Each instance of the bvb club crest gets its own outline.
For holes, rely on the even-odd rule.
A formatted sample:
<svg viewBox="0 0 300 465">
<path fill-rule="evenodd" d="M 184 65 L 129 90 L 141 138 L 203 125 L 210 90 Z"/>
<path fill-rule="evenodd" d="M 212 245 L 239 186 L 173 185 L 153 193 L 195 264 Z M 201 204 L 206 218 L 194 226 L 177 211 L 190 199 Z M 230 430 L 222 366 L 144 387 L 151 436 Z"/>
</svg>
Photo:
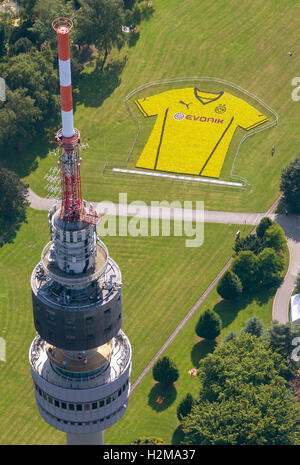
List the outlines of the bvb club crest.
<svg viewBox="0 0 300 465">
<path fill-rule="evenodd" d="M 219 105 L 215 108 L 215 112 L 219 114 L 222 114 L 226 112 L 226 106 L 225 104 L 221 104 Z"/>
</svg>

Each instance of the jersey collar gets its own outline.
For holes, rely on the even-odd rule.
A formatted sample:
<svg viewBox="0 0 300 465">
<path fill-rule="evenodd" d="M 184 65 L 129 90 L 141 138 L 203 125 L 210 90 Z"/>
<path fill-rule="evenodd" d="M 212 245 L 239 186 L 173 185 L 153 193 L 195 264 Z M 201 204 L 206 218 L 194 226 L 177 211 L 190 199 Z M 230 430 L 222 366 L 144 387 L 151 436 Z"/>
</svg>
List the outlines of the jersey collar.
<svg viewBox="0 0 300 465">
<path fill-rule="evenodd" d="M 205 105 L 214 101 L 215 101 L 221 97 L 224 93 L 224 91 L 221 91 L 217 93 L 211 92 L 202 91 L 196 87 L 194 89 L 194 94 L 197 99 L 204 105 Z M 208 100 L 207 101 L 203 101 L 202 98 L 204 98 L 206 99 L 209 93 L 211 95 L 216 95 L 216 97 L 212 97 Z M 204 94 L 205 94 L 205 96 L 203 95 L 199 95 L 199 93 Z"/>
</svg>

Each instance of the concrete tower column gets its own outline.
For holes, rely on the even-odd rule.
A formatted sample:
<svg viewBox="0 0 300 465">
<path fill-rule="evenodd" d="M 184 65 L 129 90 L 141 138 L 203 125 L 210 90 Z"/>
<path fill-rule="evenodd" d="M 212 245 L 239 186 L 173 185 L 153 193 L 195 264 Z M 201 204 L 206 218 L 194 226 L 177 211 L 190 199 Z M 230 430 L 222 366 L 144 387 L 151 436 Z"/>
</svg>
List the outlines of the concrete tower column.
<svg viewBox="0 0 300 465">
<path fill-rule="evenodd" d="M 104 445 L 103 432 L 102 430 L 101 432 L 92 434 L 77 434 L 67 433 L 67 445 Z"/>
</svg>

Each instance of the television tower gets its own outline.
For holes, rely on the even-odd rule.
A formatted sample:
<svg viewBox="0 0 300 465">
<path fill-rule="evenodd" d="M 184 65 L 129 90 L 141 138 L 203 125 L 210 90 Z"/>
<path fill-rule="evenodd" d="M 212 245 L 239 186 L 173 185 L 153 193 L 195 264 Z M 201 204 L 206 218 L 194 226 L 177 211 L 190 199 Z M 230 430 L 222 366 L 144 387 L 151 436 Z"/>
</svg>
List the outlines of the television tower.
<svg viewBox="0 0 300 465">
<path fill-rule="evenodd" d="M 49 212 L 48 217 L 51 240 L 44 248 L 40 261 L 33 271 L 31 281 L 34 321 L 37 334 L 30 347 L 29 358 L 39 413 L 48 424 L 67 433 L 67 444 L 103 444 L 103 431 L 118 421 L 126 411 L 130 387 L 129 379 L 131 368 L 131 348 L 129 340 L 121 329 L 122 318 L 121 273 L 117 263 L 109 256 L 107 248 L 97 235 L 96 228 L 101 216 L 82 199 L 81 192 L 79 147 L 80 137 L 79 131 L 73 127 L 73 117 L 69 33 L 73 25 L 71 19 L 59 18 L 53 21 L 52 25 L 57 34 L 58 46 L 62 127 L 55 136 L 60 148 L 59 162 L 61 179 L 61 203 L 59 207 L 55 205 Z"/>
</svg>

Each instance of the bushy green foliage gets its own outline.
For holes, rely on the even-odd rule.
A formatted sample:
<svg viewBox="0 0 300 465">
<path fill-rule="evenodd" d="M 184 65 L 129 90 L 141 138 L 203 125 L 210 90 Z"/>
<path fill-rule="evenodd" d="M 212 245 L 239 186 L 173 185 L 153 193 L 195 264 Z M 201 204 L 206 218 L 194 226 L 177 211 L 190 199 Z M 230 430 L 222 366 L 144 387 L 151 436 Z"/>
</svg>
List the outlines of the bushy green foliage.
<svg viewBox="0 0 300 465">
<path fill-rule="evenodd" d="M 274 250 L 278 252 L 282 250 L 283 250 L 286 240 L 284 232 L 280 225 L 276 224 L 272 224 L 265 232 L 264 237 L 264 243 L 265 247 L 269 247 L 274 249 Z"/>
<path fill-rule="evenodd" d="M 291 353 L 293 348 L 292 341 L 294 337 L 293 327 L 291 323 L 289 322 L 283 324 L 277 321 L 273 321 L 271 325 L 266 334 L 266 337 L 269 342 L 271 347 L 275 350 L 279 352 L 283 357 L 288 357 Z"/>
<path fill-rule="evenodd" d="M 224 337 L 223 342 L 226 342 L 224 343 L 228 342 L 234 338 L 237 337 L 236 333 L 233 331 L 231 331 Z"/>
<path fill-rule="evenodd" d="M 21 225 L 26 219 L 26 208 L 28 205 L 25 195 L 28 187 L 23 183 L 15 173 L 3 168 L 0 168 L 0 247 L 4 245 L 6 242 L 10 242 L 15 236 L 15 231 L 18 230 Z"/>
<path fill-rule="evenodd" d="M 94 44 L 102 58 L 100 62 L 100 70 L 103 70 L 108 55 L 113 47 L 117 47 L 120 51 L 125 42 L 125 38 L 122 29 L 124 18 L 123 0 L 86 0 L 74 18 L 75 26 L 74 35 L 74 39 L 77 44 L 81 46 L 85 44 L 89 45 Z"/>
<path fill-rule="evenodd" d="M 246 321 L 245 325 L 242 331 L 250 334 L 257 337 L 263 336 L 262 335 L 264 331 L 264 325 L 262 321 L 257 318 L 257 316 L 253 316 L 253 317 Z"/>
<path fill-rule="evenodd" d="M 209 340 L 214 340 L 220 335 L 222 327 L 222 323 L 221 319 L 217 313 L 212 310 L 208 309 L 203 313 L 202 313 L 196 325 L 195 330 L 196 334 L 200 337 Z"/>
<path fill-rule="evenodd" d="M 177 381 L 177 380 L 179 376 L 179 371 L 175 363 L 167 357 L 166 356 L 161 359 L 157 361 L 153 368 L 153 378 L 160 383 L 166 385 L 170 385 Z"/>
<path fill-rule="evenodd" d="M 248 290 L 252 289 L 256 285 L 258 281 L 257 270 L 258 272 L 258 258 L 253 252 L 249 251 L 242 251 L 235 257 L 232 263 L 232 271 L 238 276 L 242 283 L 243 289 Z"/>
<path fill-rule="evenodd" d="M 192 409 L 190 414 L 183 418 L 182 423 L 186 444 L 212 445 L 225 444 L 241 445 L 280 444 L 296 444 L 299 418 L 299 409 L 290 393 L 285 380 L 279 373 L 281 365 L 286 365 L 281 356 L 270 348 L 268 342 L 246 333 L 242 333 L 239 337 L 233 339 L 225 344 L 219 345 L 214 352 L 203 359 L 198 371 L 201 387 L 199 402 Z"/>
<path fill-rule="evenodd" d="M 269 286 L 273 285 L 278 284 L 281 278 L 281 273 L 284 267 L 284 262 L 283 258 L 277 254 L 273 248 L 265 248 L 258 256 L 258 278 L 261 283 L 265 286 Z"/>
<path fill-rule="evenodd" d="M 300 154 L 282 171 L 281 179 L 280 188 L 283 193 L 285 202 L 286 202 L 290 210 L 296 212 L 300 212 L 300 185 L 299 181 L 300 177 Z"/>
<path fill-rule="evenodd" d="M 250 234 L 250 235 L 236 239 L 233 249 L 236 253 L 237 254 L 242 251 L 246 251 L 247 250 L 251 251 L 255 254 L 257 255 L 262 249 L 263 251 L 263 243 L 262 239 L 255 234 Z"/>
<path fill-rule="evenodd" d="M 263 217 L 258 225 L 256 229 L 256 233 L 259 238 L 263 238 L 264 235 L 267 229 L 275 223 L 268 217 Z"/>
<path fill-rule="evenodd" d="M 229 270 L 228 271 L 227 270 L 219 281 L 217 287 L 217 291 L 221 297 L 227 300 L 233 300 L 240 296 L 242 293 L 243 289 L 241 281 L 237 275 L 233 272 L 233 271 Z"/>
</svg>

